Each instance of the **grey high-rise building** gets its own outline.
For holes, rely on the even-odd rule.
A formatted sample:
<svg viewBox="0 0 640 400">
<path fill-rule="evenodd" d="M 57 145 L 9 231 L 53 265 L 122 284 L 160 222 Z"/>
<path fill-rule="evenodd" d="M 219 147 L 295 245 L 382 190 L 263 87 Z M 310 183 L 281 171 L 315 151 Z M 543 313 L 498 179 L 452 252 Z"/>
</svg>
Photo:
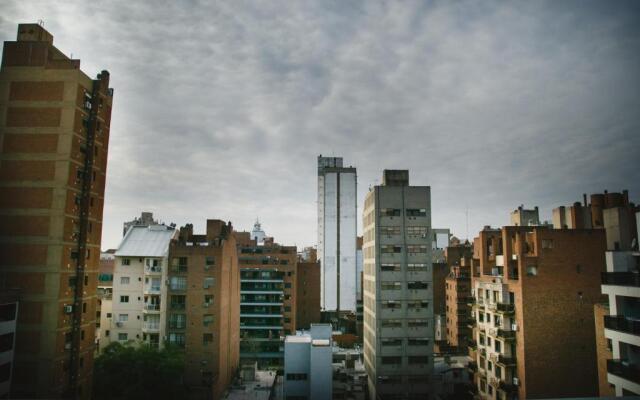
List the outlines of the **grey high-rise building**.
<svg viewBox="0 0 640 400">
<path fill-rule="evenodd" d="M 321 263 L 321 310 L 326 311 L 356 311 L 356 247 L 357 225 L 356 209 L 357 195 L 357 180 L 356 167 L 343 167 L 343 159 L 339 157 L 326 157 L 318 156 L 318 258 Z"/>
<path fill-rule="evenodd" d="M 427 398 L 431 385 L 430 378 L 433 368 L 433 342 L 434 334 L 431 207 L 429 186 L 409 186 L 409 174 L 407 170 L 384 170 L 383 185 L 373 187 L 366 196 L 363 214 L 363 235 L 364 273 L 363 280 L 364 326 L 363 330 L 365 367 L 367 371 L 370 399 Z"/>
</svg>

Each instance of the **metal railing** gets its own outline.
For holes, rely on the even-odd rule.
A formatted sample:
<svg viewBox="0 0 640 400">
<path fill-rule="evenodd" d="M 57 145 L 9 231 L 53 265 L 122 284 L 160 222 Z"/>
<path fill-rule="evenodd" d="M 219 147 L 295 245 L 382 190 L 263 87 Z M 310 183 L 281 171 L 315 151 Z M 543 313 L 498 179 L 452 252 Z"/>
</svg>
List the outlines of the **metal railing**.
<svg viewBox="0 0 640 400">
<path fill-rule="evenodd" d="M 638 365 L 630 364 L 627 360 L 607 360 L 607 371 L 612 374 L 634 382 L 636 383 L 640 383 L 640 368 Z"/>
<path fill-rule="evenodd" d="M 640 287 L 640 273 L 632 272 L 602 272 L 601 275 L 603 285 L 630 286 L 636 287 Z"/>
<path fill-rule="evenodd" d="M 636 335 L 640 335 L 640 320 L 635 320 L 627 318 L 624 316 L 604 316 L 604 324 L 605 328 L 623 332 L 632 334 Z"/>
</svg>

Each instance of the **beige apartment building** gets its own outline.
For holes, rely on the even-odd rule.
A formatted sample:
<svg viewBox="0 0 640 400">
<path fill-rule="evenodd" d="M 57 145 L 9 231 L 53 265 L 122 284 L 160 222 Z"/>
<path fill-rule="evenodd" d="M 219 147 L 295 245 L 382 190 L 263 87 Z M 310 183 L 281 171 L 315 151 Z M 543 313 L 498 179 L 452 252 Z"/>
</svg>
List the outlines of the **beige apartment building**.
<svg viewBox="0 0 640 400">
<path fill-rule="evenodd" d="M 220 220 L 206 220 L 206 234 L 193 234 L 193 225 L 188 224 L 180 228 L 178 237 L 171 241 L 169 249 L 169 261 L 167 281 L 167 317 L 166 332 L 168 344 L 184 348 L 186 362 L 184 381 L 188 388 L 185 398 L 196 399 L 219 399 L 230 384 L 239 365 L 240 299 L 240 283 L 236 239 L 231 224 Z"/>
<path fill-rule="evenodd" d="M 384 170 L 382 185 L 373 187 L 366 195 L 363 213 L 364 242 L 363 247 L 363 314 L 364 362 L 368 377 L 369 394 L 371 399 L 424 399 L 432 390 L 434 329 L 431 210 L 430 186 L 409 186 L 409 174 L 407 170 Z"/>
<path fill-rule="evenodd" d="M 17 32 L 17 41 L 5 41 L 0 76 L 0 284 L 5 288 L 18 290 L 22 317 L 18 322 L 15 358 L 11 389 L 13 398 L 31 398 L 90 397 L 91 389 L 96 318 L 96 291 L 102 227 L 102 217 L 113 90 L 109 86 L 109 72 L 101 71 L 94 80 L 80 70 L 80 59 L 71 59 L 53 45 L 53 36 L 38 24 L 19 24 Z"/>
<path fill-rule="evenodd" d="M 600 298 L 600 275 L 604 270 L 605 235 L 603 230 L 580 229 L 572 230 L 560 230 L 539 226 L 512 226 L 499 229 L 485 228 L 474 241 L 474 259 L 472 265 L 472 292 L 475 298 L 473 306 L 473 341 L 470 345 L 471 366 L 475 371 L 474 379 L 478 396 L 484 399 L 524 399 L 597 396 L 598 391 L 593 308 Z"/>
</svg>

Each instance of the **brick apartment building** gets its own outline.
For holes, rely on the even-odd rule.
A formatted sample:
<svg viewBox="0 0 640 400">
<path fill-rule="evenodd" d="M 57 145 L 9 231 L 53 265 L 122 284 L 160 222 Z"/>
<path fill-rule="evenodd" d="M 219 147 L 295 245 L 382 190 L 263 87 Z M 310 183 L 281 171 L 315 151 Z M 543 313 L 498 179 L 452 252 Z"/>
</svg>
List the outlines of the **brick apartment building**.
<svg viewBox="0 0 640 400">
<path fill-rule="evenodd" d="M 471 331 L 469 327 L 471 312 L 470 304 L 471 294 L 471 264 L 472 248 L 470 244 L 463 244 L 447 247 L 446 252 L 447 264 L 449 268 L 449 273 L 445 280 L 446 318 L 446 341 L 451 350 L 456 352 L 467 347 L 467 342 L 471 336 Z"/>
<path fill-rule="evenodd" d="M 275 243 L 273 239 L 265 240 L 262 246 L 253 241 L 247 241 L 245 237 L 238 249 L 238 259 L 241 283 L 240 302 L 240 356 L 243 361 L 257 361 L 260 367 L 267 368 L 282 369 L 284 360 L 284 336 L 295 333 L 297 325 L 297 270 L 298 258 L 296 246 L 285 246 Z"/>
<path fill-rule="evenodd" d="M 321 318 L 320 305 L 320 278 L 321 272 L 319 262 L 310 260 L 299 260 L 297 264 L 296 279 L 296 329 L 302 329 L 309 330 L 312 323 L 320 323 Z"/>
<path fill-rule="evenodd" d="M 185 383 L 190 390 L 185 397 L 196 399 L 221 398 L 224 391 L 230 384 L 239 365 L 240 287 L 236 242 L 231 224 L 220 220 L 206 220 L 206 234 L 194 234 L 192 225 L 188 224 L 180 229 L 178 239 L 170 241 L 169 250 L 167 325 L 166 330 L 169 343 L 184 348 L 185 354 Z"/>
<path fill-rule="evenodd" d="M 600 275 L 604 268 L 605 234 L 603 230 L 582 229 L 570 230 L 557 230 L 539 226 L 511 226 L 498 229 L 485 228 L 474 241 L 474 260 L 472 270 L 472 289 L 476 300 L 472 310 L 475 320 L 470 355 L 475 360 L 471 367 L 477 369 L 474 377 L 479 397 L 489 399 L 580 397 L 596 396 L 598 392 L 593 308 L 600 298 Z"/>
<path fill-rule="evenodd" d="M 102 70 L 94 80 L 80 70 L 80 60 L 67 57 L 53 45 L 53 36 L 38 24 L 19 24 L 16 41 L 5 41 L 0 75 L 0 286 L 9 289 L 18 289 L 21 312 L 18 328 L 11 397 L 41 397 L 54 398 L 74 396 L 89 398 L 91 394 L 96 313 L 96 292 L 102 227 L 103 205 L 113 90 L 109 88 L 109 73 Z"/>
</svg>

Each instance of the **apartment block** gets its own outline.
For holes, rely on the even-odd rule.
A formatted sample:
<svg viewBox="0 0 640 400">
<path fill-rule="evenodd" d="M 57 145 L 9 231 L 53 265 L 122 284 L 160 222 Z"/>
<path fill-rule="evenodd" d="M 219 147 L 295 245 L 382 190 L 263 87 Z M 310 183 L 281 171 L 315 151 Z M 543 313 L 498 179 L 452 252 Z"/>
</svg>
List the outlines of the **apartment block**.
<svg viewBox="0 0 640 400">
<path fill-rule="evenodd" d="M 474 361 L 470 368 L 477 370 L 474 378 L 479 397 L 487 399 L 523 399 L 596 396 L 598 391 L 593 308 L 600 298 L 598 285 L 604 266 L 605 235 L 603 230 L 582 229 L 558 230 L 543 226 L 510 226 L 499 229 L 485 228 L 474 241 L 474 261 L 472 265 L 473 325 L 473 341 L 470 346 L 470 355 Z"/>
<path fill-rule="evenodd" d="M 343 167 L 343 159 L 339 157 L 323 157 L 319 155 L 318 160 L 318 255 L 321 265 L 321 310 L 331 313 L 346 311 L 356 312 L 356 275 L 357 199 L 357 178 L 356 167 Z"/>
<path fill-rule="evenodd" d="M 110 343 L 110 327 L 112 315 L 112 303 L 113 281 L 113 276 L 115 268 L 115 249 L 110 249 L 102 253 L 101 251 L 98 278 L 96 315 L 96 331 L 95 335 L 96 341 L 96 353 L 99 354 L 102 348 Z"/>
<path fill-rule="evenodd" d="M 311 262 L 299 260 L 297 264 L 296 281 L 296 329 L 310 329 L 311 324 L 320 323 L 321 319 L 320 306 L 320 264 L 317 262 Z"/>
<path fill-rule="evenodd" d="M 449 273 L 445 280 L 446 318 L 446 343 L 455 350 L 461 349 L 466 347 L 471 336 L 471 331 L 468 326 L 470 322 L 471 312 L 470 303 L 472 303 L 471 290 L 471 267 L 470 262 L 472 254 L 472 247 L 468 244 L 452 246 L 447 247 L 446 254 L 447 264 L 449 268 Z"/>
<path fill-rule="evenodd" d="M 11 385 L 14 359 L 16 338 L 16 330 L 18 315 L 18 303 L 16 294 L 3 293 L 0 297 L 0 398 L 4 399 L 9 397 Z"/>
<path fill-rule="evenodd" d="M 426 399 L 432 388 L 430 380 L 433 370 L 433 349 L 434 331 L 431 211 L 430 190 L 429 186 L 410 186 L 408 170 L 384 170 L 383 183 L 372 188 L 366 195 L 363 213 L 364 241 L 363 245 L 364 265 L 363 287 L 364 321 L 364 361 L 368 376 L 369 396 L 373 399 Z"/>
<path fill-rule="evenodd" d="M 284 347 L 283 343 L 285 335 L 296 333 L 297 319 L 297 248 L 293 246 L 285 246 L 274 243 L 262 246 L 252 245 L 239 247 L 239 263 L 241 284 L 240 301 L 240 356 L 243 361 L 256 361 L 261 368 L 283 369 Z"/>
<path fill-rule="evenodd" d="M 115 253 L 114 277 L 112 291 L 111 318 L 107 318 L 107 322 L 103 329 L 101 322 L 101 336 L 105 336 L 109 341 L 144 343 L 160 349 L 164 343 L 166 320 L 167 288 L 167 276 L 169 244 L 177 233 L 173 227 L 162 225 L 130 225 L 127 232 Z"/>
<path fill-rule="evenodd" d="M 332 364 L 332 328 L 330 324 L 312 324 L 309 331 L 287 336 L 284 343 L 285 353 L 283 394 L 285 399 L 327 400 L 332 398 L 333 371 Z"/>
<path fill-rule="evenodd" d="M 186 362 L 184 380 L 189 390 L 184 397 L 194 399 L 218 399 L 230 384 L 239 365 L 240 296 L 240 283 L 236 242 L 231 224 L 220 220 L 206 220 L 206 234 L 194 234 L 192 223 L 180 228 L 178 238 L 171 241 L 169 248 L 169 264 L 167 285 L 167 339 L 170 344 L 184 349 Z"/>
<path fill-rule="evenodd" d="M 609 242 L 609 238 L 623 238 L 629 222 L 615 226 L 615 229 L 623 232 L 611 232 L 614 228 L 611 224 L 606 228 L 608 245 L 614 244 L 618 250 L 611 250 L 606 252 L 607 271 L 602 274 L 602 293 L 608 297 L 608 306 L 603 310 L 595 308 L 596 328 L 600 340 L 596 342 L 599 349 L 600 394 L 605 395 L 614 392 L 616 396 L 640 396 L 640 253 L 637 246 L 637 240 L 640 235 L 640 229 L 632 240 L 636 245 L 627 247 L 624 240 L 613 243 Z M 640 227 L 640 211 L 636 215 L 636 226 Z M 606 341 L 606 349 L 602 350 L 603 336 Z M 610 209 L 604 211 L 607 222 L 607 213 Z M 620 215 L 617 210 L 614 214 Z"/>
<path fill-rule="evenodd" d="M 532 209 L 525 209 L 523 204 L 515 210 L 511 212 L 510 217 L 510 225 L 515 226 L 529 226 L 540 225 L 539 211 L 537 206 Z"/>
<path fill-rule="evenodd" d="M 18 322 L 11 397 L 48 398 L 75 397 L 88 398 L 91 394 L 96 316 L 96 291 L 102 227 L 102 218 L 113 90 L 109 86 L 109 72 L 101 71 L 94 80 L 80 70 L 80 59 L 71 59 L 53 45 L 53 36 L 38 24 L 19 24 L 16 41 L 5 41 L 0 74 L 0 281 L 3 288 L 18 289 L 22 317 Z"/>
</svg>

